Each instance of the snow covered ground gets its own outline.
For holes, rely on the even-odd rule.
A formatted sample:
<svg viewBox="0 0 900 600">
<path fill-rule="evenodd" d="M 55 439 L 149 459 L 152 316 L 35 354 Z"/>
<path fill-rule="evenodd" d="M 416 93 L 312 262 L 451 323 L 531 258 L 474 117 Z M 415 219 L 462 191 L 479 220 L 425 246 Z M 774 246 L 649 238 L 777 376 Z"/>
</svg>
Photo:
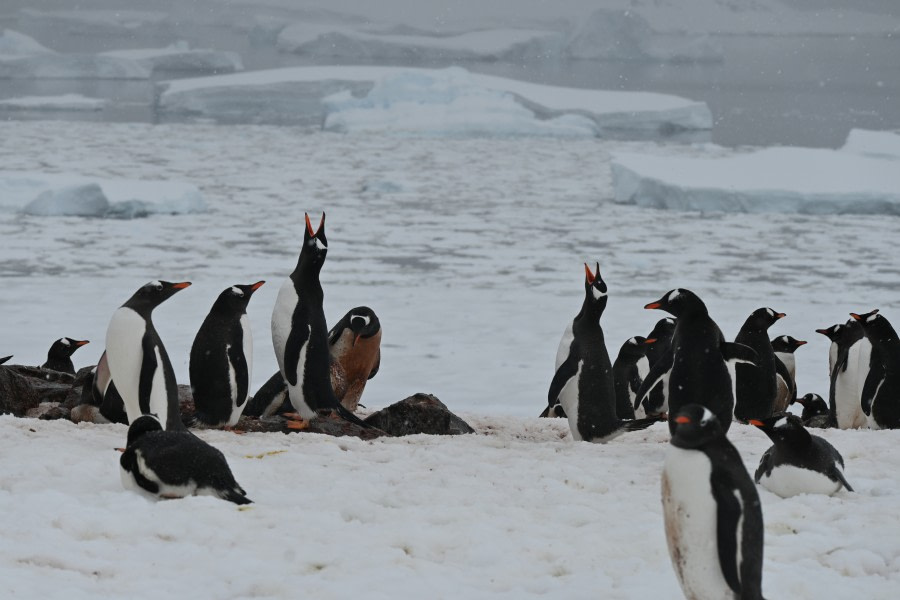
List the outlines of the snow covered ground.
<svg viewBox="0 0 900 600">
<path fill-rule="evenodd" d="M 480 431 L 458 439 L 419 437 L 368 442 L 314 436 L 201 434 L 226 453 L 238 480 L 257 503 L 245 512 L 209 497 L 153 504 L 120 487 L 115 448 L 124 442 L 125 428 L 0 418 L 0 514 L 15 515 L 0 522 L 0 595 L 7 597 L 154 597 L 198 589 L 203 597 L 424 597 L 465 598 L 537 597 L 680 598 L 665 547 L 659 501 L 659 471 L 668 437 L 661 425 L 602 446 L 571 443 L 564 422 L 534 419 L 544 406 L 559 337 L 583 301 L 583 261 L 598 260 L 611 294 L 603 325 L 612 351 L 631 335 L 647 333 L 661 314 L 640 308 L 675 286 L 695 289 L 730 338 L 753 309 L 766 305 L 789 315 L 771 330 L 811 341 L 797 352 L 799 390 L 827 395 L 827 340 L 812 330 L 847 320 L 847 312 L 878 308 L 900 325 L 896 217 L 658 211 L 614 203 L 610 157 L 622 152 L 709 156 L 708 147 L 606 141 L 594 138 L 397 138 L 258 126 L 171 125 L 5 122 L 0 123 L 0 164 L 5 170 L 78 174 L 86 178 L 184 182 L 198 187 L 208 212 L 127 221 L 33 216 L 0 210 L 0 303 L 5 313 L 0 355 L 15 354 L 14 363 L 41 364 L 51 341 L 63 335 L 94 341 L 74 356 L 77 367 L 97 361 L 110 314 L 139 286 L 155 277 L 195 284 L 156 310 L 155 320 L 181 382 L 186 382 L 190 342 L 216 296 L 229 285 L 267 279 L 249 306 L 254 332 L 254 390 L 276 369 L 268 332 L 276 290 L 295 264 L 305 212 L 327 211 L 329 254 L 322 276 L 329 324 L 360 303 L 376 310 L 384 328 L 381 372 L 368 384 L 363 403 L 377 409 L 419 391 L 433 393 Z M 900 582 L 900 531 L 897 432 L 829 431 L 822 434 L 843 453 L 855 494 L 781 499 L 761 489 L 766 528 L 765 593 L 771 598 L 893 597 Z M 731 437 L 753 469 L 769 442 L 761 432 L 736 424 Z"/>
<path fill-rule="evenodd" d="M 617 133 L 624 136 L 664 137 L 682 132 L 706 131 L 712 127 L 712 116 L 706 103 L 666 94 L 566 88 L 466 72 L 460 68 L 430 69 L 366 66 L 330 66 L 326 67 L 292 67 L 209 77 L 161 81 L 157 108 L 161 114 L 202 116 L 228 122 L 327 124 L 329 118 L 340 123 L 337 129 L 352 129 L 358 123 L 365 129 L 416 129 L 422 121 L 420 110 L 444 110 L 461 96 L 476 100 L 448 110 L 456 120 L 471 119 L 485 133 L 497 133 L 490 125 L 491 119 L 532 121 L 531 125 L 519 124 L 520 134 L 555 129 L 537 121 L 566 116 L 566 127 L 556 127 L 556 135 L 565 135 L 564 129 L 583 136 L 593 120 L 595 131 L 602 134 Z M 443 119 L 435 119 L 429 115 L 430 131 L 439 131 Z M 452 133 L 460 127 L 451 122 L 448 132 Z M 360 117 L 359 108 L 369 108 L 368 113 Z M 350 116 L 340 114 L 342 110 L 352 111 Z M 371 93 L 373 98 L 355 99 Z M 331 94 L 342 94 L 335 102 Z"/>
</svg>

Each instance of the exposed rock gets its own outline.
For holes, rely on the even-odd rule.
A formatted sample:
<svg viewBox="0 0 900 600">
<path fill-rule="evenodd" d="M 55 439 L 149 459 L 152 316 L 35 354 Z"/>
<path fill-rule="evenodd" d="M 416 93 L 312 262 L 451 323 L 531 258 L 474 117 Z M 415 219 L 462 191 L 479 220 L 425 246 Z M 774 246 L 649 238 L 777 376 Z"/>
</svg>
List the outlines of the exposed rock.
<svg viewBox="0 0 900 600">
<path fill-rule="evenodd" d="M 38 368 L 15 365 L 2 365 L 0 369 L 0 413 L 10 413 L 16 416 L 26 416 L 29 410 L 35 409 L 43 402 L 64 403 L 72 387 L 74 380 L 72 375 Z"/>
<path fill-rule="evenodd" d="M 401 436 L 417 434 L 446 435 L 456 435 L 476 432 L 473 428 L 449 410 L 438 398 L 430 394 L 418 393 L 375 413 L 366 418 L 364 422 L 395 436 Z"/>
<path fill-rule="evenodd" d="M 70 410 L 58 402 L 42 402 L 36 407 L 28 410 L 25 416 L 31 418 L 36 418 L 44 420 L 70 419 Z"/>
</svg>

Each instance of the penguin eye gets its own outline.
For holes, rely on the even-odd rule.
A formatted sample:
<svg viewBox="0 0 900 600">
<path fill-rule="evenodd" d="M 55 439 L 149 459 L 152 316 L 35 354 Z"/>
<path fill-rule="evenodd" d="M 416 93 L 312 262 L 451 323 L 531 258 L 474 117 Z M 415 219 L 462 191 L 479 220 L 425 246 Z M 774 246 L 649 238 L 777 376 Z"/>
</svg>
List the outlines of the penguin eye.
<svg viewBox="0 0 900 600">
<path fill-rule="evenodd" d="M 163 288 L 162 282 L 156 281 L 152 283 L 152 287 L 157 291 L 161 291 Z"/>
</svg>

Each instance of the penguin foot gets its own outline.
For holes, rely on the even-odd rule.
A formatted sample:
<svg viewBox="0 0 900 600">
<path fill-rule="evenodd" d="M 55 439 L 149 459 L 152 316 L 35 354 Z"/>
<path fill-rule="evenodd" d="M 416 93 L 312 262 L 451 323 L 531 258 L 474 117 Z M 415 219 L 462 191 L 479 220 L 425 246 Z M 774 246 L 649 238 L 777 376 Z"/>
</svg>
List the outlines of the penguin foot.
<svg viewBox="0 0 900 600">
<path fill-rule="evenodd" d="M 232 426 L 224 426 L 223 429 L 224 431 L 228 431 L 238 435 L 242 435 L 247 432 L 245 430 L 236 428 Z"/>
<path fill-rule="evenodd" d="M 309 426 L 309 422 L 301 419 L 291 419 L 286 421 L 285 425 L 287 429 L 296 430 L 306 430 Z"/>
</svg>

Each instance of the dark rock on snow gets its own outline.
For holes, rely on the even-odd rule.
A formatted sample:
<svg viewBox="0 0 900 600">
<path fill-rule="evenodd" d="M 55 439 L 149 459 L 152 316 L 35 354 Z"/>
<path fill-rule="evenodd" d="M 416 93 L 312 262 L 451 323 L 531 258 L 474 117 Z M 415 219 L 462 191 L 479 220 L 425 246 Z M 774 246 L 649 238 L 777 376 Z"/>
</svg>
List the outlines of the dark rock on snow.
<svg viewBox="0 0 900 600">
<path fill-rule="evenodd" d="M 430 394 L 418 393 L 375 413 L 365 419 L 365 423 L 383 430 L 394 436 L 401 436 L 417 434 L 448 435 L 455 435 L 476 432 L 467 423 L 450 411 L 438 398 Z"/>
</svg>

